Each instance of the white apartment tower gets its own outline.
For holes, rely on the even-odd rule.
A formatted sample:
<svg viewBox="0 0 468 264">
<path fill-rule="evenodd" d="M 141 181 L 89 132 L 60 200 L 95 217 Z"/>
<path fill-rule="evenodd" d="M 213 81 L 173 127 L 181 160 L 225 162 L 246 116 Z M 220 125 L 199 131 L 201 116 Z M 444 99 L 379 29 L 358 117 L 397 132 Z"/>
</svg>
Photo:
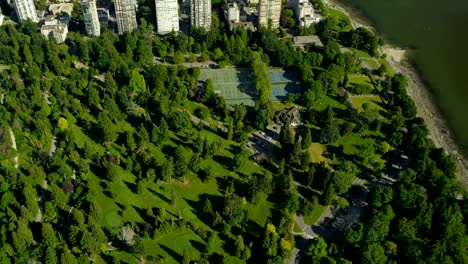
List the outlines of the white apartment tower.
<svg viewBox="0 0 468 264">
<path fill-rule="evenodd" d="M 158 34 L 165 34 L 174 31 L 176 32 L 179 31 L 178 1 L 176 0 L 155 0 L 156 17 L 157 29 Z"/>
<path fill-rule="evenodd" d="M 258 25 L 261 26 L 268 27 L 269 25 L 270 20 L 271 22 L 271 28 L 274 29 L 279 28 L 280 17 L 281 13 L 281 0 L 260 0 L 259 2 L 258 21 Z"/>
<path fill-rule="evenodd" d="M 38 19 L 35 6 L 33 0 L 16 0 L 14 1 L 15 5 L 15 9 L 19 20 L 25 20 L 30 19 L 34 22 L 38 22 Z"/>
<path fill-rule="evenodd" d="M 135 7 L 135 2 L 132 0 L 115 0 L 115 9 L 117 24 L 118 33 L 120 34 L 124 34 L 126 32 L 130 32 L 137 28 L 136 12 Z"/>
<path fill-rule="evenodd" d="M 92 36 L 96 37 L 100 35 L 100 25 L 97 10 L 96 4 L 96 0 L 82 0 L 81 3 L 81 8 L 83 13 L 83 17 L 85 25 L 86 33 L 88 36 Z"/>
<path fill-rule="evenodd" d="M 190 11 L 191 9 L 191 26 L 193 27 L 197 27 L 204 28 L 208 30 L 211 28 L 211 0 L 191 0 Z"/>
</svg>

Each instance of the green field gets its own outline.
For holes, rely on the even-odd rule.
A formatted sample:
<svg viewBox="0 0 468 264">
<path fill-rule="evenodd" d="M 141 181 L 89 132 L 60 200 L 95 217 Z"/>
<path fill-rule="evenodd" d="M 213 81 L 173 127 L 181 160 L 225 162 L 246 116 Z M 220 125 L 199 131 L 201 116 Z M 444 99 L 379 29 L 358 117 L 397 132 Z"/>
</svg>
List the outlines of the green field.
<svg viewBox="0 0 468 264">
<path fill-rule="evenodd" d="M 138 177 L 120 166 L 116 166 L 116 177 L 112 181 L 101 177 L 91 170 L 87 175 L 88 185 L 93 194 L 93 199 L 97 204 L 100 211 L 97 218 L 99 224 L 118 234 L 123 226 L 132 225 L 134 229 L 139 230 L 144 223 L 155 224 L 147 221 L 155 217 L 148 217 L 147 213 L 150 208 L 155 216 L 161 207 L 166 211 L 165 222 L 170 226 L 165 230 L 161 230 L 154 238 L 144 237 L 142 241 L 148 255 L 162 259 L 167 263 L 181 263 L 184 249 L 188 249 L 195 260 L 203 254 L 200 250 L 206 242 L 193 228 L 182 228 L 175 226 L 170 222 L 186 221 L 204 232 L 216 232 L 209 225 L 199 218 L 199 207 L 203 201 L 204 197 L 213 197 L 214 200 L 224 200 L 225 182 L 236 181 L 242 182 L 255 173 L 263 173 L 263 169 L 254 162 L 249 161 L 238 170 L 242 172 L 242 176 L 232 170 L 226 162 L 235 156 L 229 151 L 237 144 L 223 139 L 210 131 L 202 130 L 200 132 L 210 143 L 222 139 L 223 147 L 215 156 L 216 158 L 203 160 L 200 164 L 201 168 L 211 167 L 216 178 L 208 182 L 203 182 L 192 172 L 182 179 L 173 178 L 171 182 L 145 182 L 141 190 Z M 249 200 L 243 205 L 249 219 L 263 227 L 271 213 L 272 203 L 264 197 L 254 202 Z M 79 128 L 75 127 L 72 131 L 71 135 L 91 145 L 95 152 L 104 154 L 105 149 L 101 146 L 91 141 Z M 136 255 L 120 251 L 109 251 L 108 254 L 126 263 L 136 263 L 138 260 Z M 218 243 L 215 250 L 220 255 L 229 255 L 224 249 L 222 240 L 218 238 Z M 175 147 L 177 140 L 182 140 L 181 135 L 173 134 L 170 141 L 165 144 Z M 232 263 L 241 263 L 240 259 L 233 257 L 228 257 Z M 173 189 L 175 194 L 175 203 L 171 205 L 171 193 Z M 156 147 L 152 152 L 164 155 L 160 148 Z M 108 148 L 116 152 L 119 146 L 113 145 Z M 107 263 L 102 259 L 97 259 L 97 263 Z M 233 234 L 224 234 L 233 238 Z M 221 164 L 220 160 L 224 160 Z"/>
<path fill-rule="evenodd" d="M 250 106 L 254 106 L 254 99 L 257 95 L 251 69 L 247 68 L 226 68 L 224 69 L 201 69 L 199 80 L 205 81 L 209 78 L 212 78 L 215 89 L 215 92 L 224 97 L 227 103 L 232 104 L 238 104 L 243 103 Z M 268 73 L 272 84 L 272 101 L 281 101 L 285 100 L 288 93 L 298 93 L 301 91 L 297 76 L 293 73 L 290 73 L 278 68 L 270 68 Z"/>
<path fill-rule="evenodd" d="M 378 96 L 352 96 L 350 99 L 355 108 L 360 112 L 364 111 L 363 110 L 363 105 L 367 103 L 369 107 L 372 108 L 379 110 L 383 110 L 382 106 L 379 104 L 383 103 L 380 97 Z"/>
<path fill-rule="evenodd" d="M 319 163 L 324 161 L 326 160 L 324 156 L 323 155 L 324 146 L 322 144 L 318 143 L 312 143 L 309 149 L 311 161 L 315 163 Z"/>
</svg>

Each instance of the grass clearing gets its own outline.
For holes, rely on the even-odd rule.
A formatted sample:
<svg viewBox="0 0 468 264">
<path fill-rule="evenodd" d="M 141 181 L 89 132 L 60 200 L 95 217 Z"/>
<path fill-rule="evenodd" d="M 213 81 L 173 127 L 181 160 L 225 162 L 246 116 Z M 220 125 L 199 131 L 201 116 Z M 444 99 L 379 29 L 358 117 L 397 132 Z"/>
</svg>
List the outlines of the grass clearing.
<svg viewBox="0 0 468 264">
<path fill-rule="evenodd" d="M 384 103 L 383 102 L 379 96 L 354 96 L 350 98 L 350 99 L 353 105 L 358 111 L 358 112 L 362 112 L 363 110 L 363 105 L 367 103 L 371 109 L 372 108 L 379 110 L 384 110 L 380 104 L 380 103 Z"/>
<path fill-rule="evenodd" d="M 363 62 L 367 63 L 373 70 L 377 70 L 380 66 L 380 63 L 376 60 L 372 58 L 363 58 Z"/>
<path fill-rule="evenodd" d="M 309 148 L 310 157 L 312 162 L 316 163 L 325 162 L 326 160 L 324 156 L 323 155 L 324 147 L 322 144 L 318 143 L 312 143 L 310 147 Z"/>
<path fill-rule="evenodd" d="M 369 77 L 367 75 L 361 74 L 352 74 L 350 75 L 349 76 L 349 84 L 358 84 L 371 85 L 371 81 Z"/>
<path fill-rule="evenodd" d="M 115 165 L 114 178 L 112 179 L 98 176 L 107 174 L 91 166 L 91 170 L 85 177 L 93 194 L 93 199 L 98 206 L 99 212 L 97 219 L 98 223 L 118 233 L 123 226 L 130 224 L 137 228 L 146 223 L 154 224 L 154 217 L 146 214 L 150 208 L 155 216 L 161 207 L 166 210 L 166 223 L 176 222 L 180 218 L 208 232 L 213 232 L 210 223 L 206 223 L 197 216 L 197 212 L 202 204 L 205 195 L 209 196 L 216 200 L 223 200 L 222 193 L 226 186 L 220 186 L 220 182 L 229 182 L 231 178 L 244 181 L 255 173 L 263 173 L 264 169 L 250 160 L 239 170 L 242 174 L 236 172 L 231 169 L 231 159 L 235 156 L 231 152 L 236 143 L 229 141 L 210 131 L 204 130 L 199 132 L 210 142 L 221 140 L 223 148 L 211 159 L 204 160 L 200 163 L 200 167 L 212 166 L 216 179 L 203 183 L 195 173 L 190 173 L 184 178 L 178 179 L 174 178 L 169 182 L 145 182 L 142 188 L 136 175 L 122 168 L 124 161 L 120 165 Z M 175 225 L 172 229 L 152 239 L 148 237 L 142 238 L 147 254 L 164 259 L 165 263 L 181 263 L 184 249 L 188 249 L 194 259 L 199 258 L 203 252 L 205 241 L 193 231 Z M 263 227 L 271 213 L 272 203 L 264 197 L 254 202 L 249 201 L 244 205 L 249 219 Z M 86 137 L 79 128 L 73 128 L 71 135 L 83 142 L 91 141 L 91 147 L 97 152 L 105 153 L 105 148 Z M 126 263 L 136 263 L 138 256 L 125 252 L 113 251 L 108 253 Z M 224 251 L 221 239 L 219 239 L 215 251 L 219 254 L 224 255 L 235 263 L 241 263 L 240 259 L 230 256 Z M 153 152 L 158 152 L 161 159 L 154 162 L 162 164 L 164 155 L 161 148 L 149 144 L 148 149 Z M 112 151 L 122 155 L 127 150 L 113 147 Z M 175 204 L 171 203 L 171 192 L 175 192 Z M 175 146 L 175 142 L 169 140 L 166 145 Z M 175 134 L 170 137 L 176 139 Z"/>
<path fill-rule="evenodd" d="M 329 106 L 333 107 L 331 108 L 336 108 L 344 110 L 346 110 L 346 106 L 343 104 L 332 98 L 328 96 L 324 96 L 324 97 L 317 101 L 314 108 L 319 111 L 323 111 L 324 110 Z"/>
<path fill-rule="evenodd" d="M 319 204 L 318 204 L 316 208 L 314 208 L 314 209 L 310 215 L 306 216 L 304 216 L 304 221 L 307 225 L 311 225 L 315 224 L 315 223 L 326 210 L 329 207 L 327 206 L 323 206 Z"/>
<path fill-rule="evenodd" d="M 386 59 L 379 59 L 379 61 L 380 63 L 385 65 L 386 73 L 388 76 L 393 77 L 395 74 L 393 67 L 388 63 Z"/>
</svg>

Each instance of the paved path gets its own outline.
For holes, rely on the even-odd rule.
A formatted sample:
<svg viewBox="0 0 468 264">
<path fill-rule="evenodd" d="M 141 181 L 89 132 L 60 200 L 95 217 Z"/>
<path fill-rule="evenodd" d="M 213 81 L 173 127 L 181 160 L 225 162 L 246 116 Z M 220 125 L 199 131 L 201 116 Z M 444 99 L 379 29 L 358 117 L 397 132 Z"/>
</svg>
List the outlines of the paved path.
<svg viewBox="0 0 468 264">
<path fill-rule="evenodd" d="M 12 147 L 16 152 L 17 150 L 16 139 L 12 129 L 11 128 L 10 126 L 9 129 L 9 130 L 12 143 Z M 15 168 L 17 168 L 19 167 L 19 160 L 17 152 L 16 155 L 14 158 L 15 166 L 14 164 Z"/>
</svg>

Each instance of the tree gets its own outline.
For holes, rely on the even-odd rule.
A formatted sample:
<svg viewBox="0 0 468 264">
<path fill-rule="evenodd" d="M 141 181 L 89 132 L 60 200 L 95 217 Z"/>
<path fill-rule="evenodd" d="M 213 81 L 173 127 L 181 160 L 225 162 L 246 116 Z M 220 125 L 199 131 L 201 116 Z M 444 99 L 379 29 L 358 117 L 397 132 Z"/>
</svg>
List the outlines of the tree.
<svg viewBox="0 0 468 264">
<path fill-rule="evenodd" d="M 209 237 L 207 243 L 206 242 L 205 252 L 207 255 L 211 255 L 215 250 L 217 240 L 217 236 L 215 232 L 211 232 Z"/>
<path fill-rule="evenodd" d="M 378 185 L 378 186 L 371 190 L 369 195 L 369 199 L 370 203 L 373 207 L 380 207 L 390 202 L 393 198 L 393 190 L 391 187 L 387 186 Z"/>
<path fill-rule="evenodd" d="M 189 251 L 187 250 L 189 249 L 184 249 L 183 254 L 183 258 L 182 263 L 185 264 L 190 264 L 191 260 L 191 255 Z"/>
<path fill-rule="evenodd" d="M 382 264 L 387 263 L 387 258 L 385 254 L 385 252 L 382 246 L 378 243 L 371 243 L 367 245 L 363 248 L 362 255 L 361 263 L 363 263 Z"/>
<path fill-rule="evenodd" d="M 359 224 L 354 224 L 347 229 L 346 230 L 344 234 L 345 238 L 345 240 L 349 242 L 350 243 L 354 244 L 360 241 L 362 241 L 361 240 L 363 236 L 364 225 L 361 223 L 357 223 Z"/>
<path fill-rule="evenodd" d="M 306 128 L 305 131 L 305 133 L 302 140 L 302 149 L 307 149 L 311 146 L 312 142 L 312 137 L 311 132 L 309 128 Z"/>
<path fill-rule="evenodd" d="M 136 70 L 133 70 L 131 76 L 128 87 L 132 91 L 134 96 L 136 96 L 141 93 L 146 91 L 146 85 L 144 77 Z"/>
<path fill-rule="evenodd" d="M 311 258 L 313 262 L 317 262 L 318 261 L 322 258 L 327 256 L 327 245 L 325 241 L 322 237 L 313 238 L 310 245 L 305 254 Z"/>
<path fill-rule="evenodd" d="M 334 172 L 332 180 L 333 184 L 335 187 L 336 193 L 339 195 L 347 192 L 349 188 L 350 188 L 352 183 L 353 175 L 342 171 L 336 171 Z"/>
<path fill-rule="evenodd" d="M 242 258 L 243 252 L 245 249 L 244 240 L 243 242 L 243 237 L 240 235 L 238 235 L 235 240 L 234 244 L 235 250 L 235 256 L 241 258 Z"/>
<path fill-rule="evenodd" d="M 223 215 L 227 217 L 228 220 L 231 225 L 238 225 L 244 220 L 245 216 L 245 209 L 243 208 L 242 201 L 241 197 L 235 194 L 232 194 L 225 198 L 223 211 Z"/>
<path fill-rule="evenodd" d="M 174 53 L 173 59 L 175 64 L 180 64 L 185 62 L 185 57 L 183 53 L 179 51 L 178 51 Z"/>
<path fill-rule="evenodd" d="M 107 115 L 103 112 L 98 113 L 98 126 L 100 134 L 100 140 L 107 143 L 112 142 L 113 142 L 117 139 L 118 135 L 114 127 L 114 125 Z"/>
<path fill-rule="evenodd" d="M 268 256 L 276 256 L 277 254 L 277 245 L 279 236 L 277 232 L 276 231 L 276 227 L 272 224 L 267 222 L 266 227 L 265 236 L 262 243 L 262 248 L 266 251 Z"/>
<path fill-rule="evenodd" d="M 321 204 L 325 206 L 328 205 L 330 205 L 334 200 L 336 196 L 335 190 L 333 184 L 328 184 L 323 193 L 321 197 Z"/>
<path fill-rule="evenodd" d="M 68 121 L 65 118 L 61 117 L 58 120 L 58 124 L 57 124 L 60 129 L 60 130 L 64 131 L 68 129 L 69 125 Z"/>
<path fill-rule="evenodd" d="M 323 143 L 332 143 L 336 141 L 339 138 L 340 134 L 339 128 L 337 123 L 334 117 L 334 113 L 332 108 L 329 106 L 326 111 L 326 116 L 324 124 L 321 128 L 320 133 L 320 142 Z"/>
<path fill-rule="evenodd" d="M 237 170 L 241 169 L 247 162 L 248 160 L 248 154 L 245 149 L 242 149 L 241 151 L 234 156 L 234 169 Z"/>
</svg>

